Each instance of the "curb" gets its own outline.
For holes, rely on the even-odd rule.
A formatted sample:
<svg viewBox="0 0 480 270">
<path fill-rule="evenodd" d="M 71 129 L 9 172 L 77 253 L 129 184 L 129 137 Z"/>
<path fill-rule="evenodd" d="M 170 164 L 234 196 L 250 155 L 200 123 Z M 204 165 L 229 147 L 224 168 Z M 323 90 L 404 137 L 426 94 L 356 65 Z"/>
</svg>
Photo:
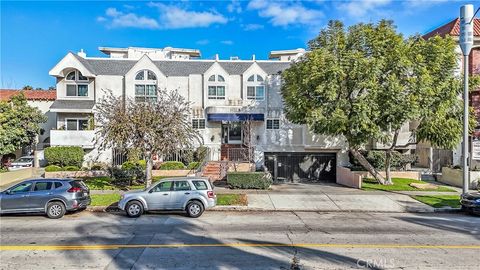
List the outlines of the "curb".
<svg viewBox="0 0 480 270">
<path fill-rule="evenodd" d="M 313 212 L 320 213 L 318 212 L 333 213 L 464 213 L 460 208 L 441 208 L 433 209 L 433 211 L 416 210 L 394 211 L 382 211 L 360 210 L 329 210 L 307 209 L 273 209 L 251 208 L 247 206 L 216 206 L 216 207 L 206 210 L 212 212 Z M 90 206 L 85 210 L 92 212 L 120 212 L 122 211 L 115 206 Z"/>
</svg>

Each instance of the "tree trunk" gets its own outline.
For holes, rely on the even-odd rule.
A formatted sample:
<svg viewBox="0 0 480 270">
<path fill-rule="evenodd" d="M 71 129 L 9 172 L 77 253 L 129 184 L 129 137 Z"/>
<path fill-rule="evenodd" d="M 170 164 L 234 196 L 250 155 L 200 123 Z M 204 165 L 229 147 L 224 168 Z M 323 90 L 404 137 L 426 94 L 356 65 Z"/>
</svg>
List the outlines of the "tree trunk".
<svg viewBox="0 0 480 270">
<path fill-rule="evenodd" d="M 385 153 L 386 157 L 385 158 L 385 172 L 386 174 L 385 185 L 392 185 L 393 183 L 391 177 L 391 163 L 392 151 L 391 149 L 387 149 Z"/>
<path fill-rule="evenodd" d="M 397 129 L 394 133 L 391 147 L 386 150 L 385 155 L 385 172 L 386 178 L 385 185 L 392 185 L 393 183 L 391 177 L 391 165 L 392 151 L 396 150 L 395 149 L 398 138 L 399 132 L 401 132 Z"/>
<path fill-rule="evenodd" d="M 152 156 L 151 152 L 147 152 L 145 156 L 146 160 L 146 164 L 145 181 L 145 186 L 148 187 L 152 184 L 152 169 L 153 165 L 152 160 Z"/>
<path fill-rule="evenodd" d="M 385 184 L 385 179 L 368 161 L 357 149 L 350 148 L 349 150 L 355 158 L 380 184 Z"/>
</svg>

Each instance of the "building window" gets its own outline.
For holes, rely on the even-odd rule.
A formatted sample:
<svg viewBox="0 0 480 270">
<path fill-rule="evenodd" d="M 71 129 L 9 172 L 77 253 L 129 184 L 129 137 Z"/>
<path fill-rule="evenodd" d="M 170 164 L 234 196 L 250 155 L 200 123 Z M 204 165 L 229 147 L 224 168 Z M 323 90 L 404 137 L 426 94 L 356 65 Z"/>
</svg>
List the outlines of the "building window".
<svg viewBox="0 0 480 270">
<path fill-rule="evenodd" d="M 252 100 L 263 100 L 265 97 L 265 92 L 264 79 L 260 74 L 255 74 L 248 77 L 246 85 L 247 89 L 247 99 Z"/>
<path fill-rule="evenodd" d="M 247 86 L 247 99 L 254 100 L 263 100 L 264 98 L 265 93 L 264 86 Z"/>
<path fill-rule="evenodd" d="M 225 89 L 226 87 L 225 83 L 225 79 L 223 76 L 219 75 L 211 75 L 208 80 L 210 82 L 208 86 L 208 99 L 225 99 Z"/>
<path fill-rule="evenodd" d="M 72 97 L 79 96 L 79 97 L 88 96 L 88 85 L 86 84 L 67 84 L 66 87 L 66 96 Z"/>
<path fill-rule="evenodd" d="M 88 119 L 74 119 L 70 118 L 65 120 L 66 124 L 65 125 L 65 129 L 68 130 L 88 130 Z"/>
<path fill-rule="evenodd" d="M 192 119 L 192 128 L 195 129 L 205 129 L 205 119 Z"/>
<path fill-rule="evenodd" d="M 269 130 L 278 130 L 280 127 L 280 120 L 278 119 L 267 119 L 266 122 L 266 129 Z"/>
<path fill-rule="evenodd" d="M 149 70 L 141 70 L 136 74 L 135 79 L 135 102 L 157 102 L 157 79 L 156 74 Z"/>
<path fill-rule="evenodd" d="M 67 83 L 66 86 L 66 96 L 71 97 L 81 97 L 88 96 L 88 84 L 81 82 L 88 82 L 88 78 L 82 75 L 83 74 L 79 70 L 78 72 L 77 70 L 69 72 L 65 78 L 66 81 L 70 82 L 71 81 L 75 83 Z"/>
</svg>

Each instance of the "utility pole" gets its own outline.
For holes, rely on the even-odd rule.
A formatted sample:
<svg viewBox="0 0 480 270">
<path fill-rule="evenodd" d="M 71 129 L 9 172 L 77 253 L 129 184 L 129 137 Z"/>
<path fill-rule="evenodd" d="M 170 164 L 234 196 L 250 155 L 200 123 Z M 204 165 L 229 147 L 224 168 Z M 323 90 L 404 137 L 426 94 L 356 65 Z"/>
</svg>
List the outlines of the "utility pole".
<svg viewBox="0 0 480 270">
<path fill-rule="evenodd" d="M 460 45 L 463 55 L 463 62 L 464 66 L 463 70 L 464 74 L 464 103 L 463 126 L 463 147 L 462 151 L 463 157 L 463 194 L 468 193 L 469 189 L 469 133 L 468 129 L 469 111 L 469 107 L 468 72 L 469 74 L 468 65 L 468 57 L 470 53 L 471 49 L 473 45 L 473 23 L 474 9 L 473 5 L 469 4 L 461 7 L 460 12 L 460 36 L 459 41 Z"/>
</svg>

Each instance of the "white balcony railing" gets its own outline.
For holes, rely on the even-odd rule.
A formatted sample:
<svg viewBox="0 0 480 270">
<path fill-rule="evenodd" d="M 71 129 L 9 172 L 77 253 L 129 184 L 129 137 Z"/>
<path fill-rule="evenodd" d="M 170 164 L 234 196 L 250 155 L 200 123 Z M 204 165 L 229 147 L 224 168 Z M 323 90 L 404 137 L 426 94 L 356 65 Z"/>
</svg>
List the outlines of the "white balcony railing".
<svg viewBox="0 0 480 270">
<path fill-rule="evenodd" d="M 93 148 L 94 146 L 95 131 L 93 130 L 50 130 L 50 146 L 80 146 L 84 148 Z"/>
</svg>

